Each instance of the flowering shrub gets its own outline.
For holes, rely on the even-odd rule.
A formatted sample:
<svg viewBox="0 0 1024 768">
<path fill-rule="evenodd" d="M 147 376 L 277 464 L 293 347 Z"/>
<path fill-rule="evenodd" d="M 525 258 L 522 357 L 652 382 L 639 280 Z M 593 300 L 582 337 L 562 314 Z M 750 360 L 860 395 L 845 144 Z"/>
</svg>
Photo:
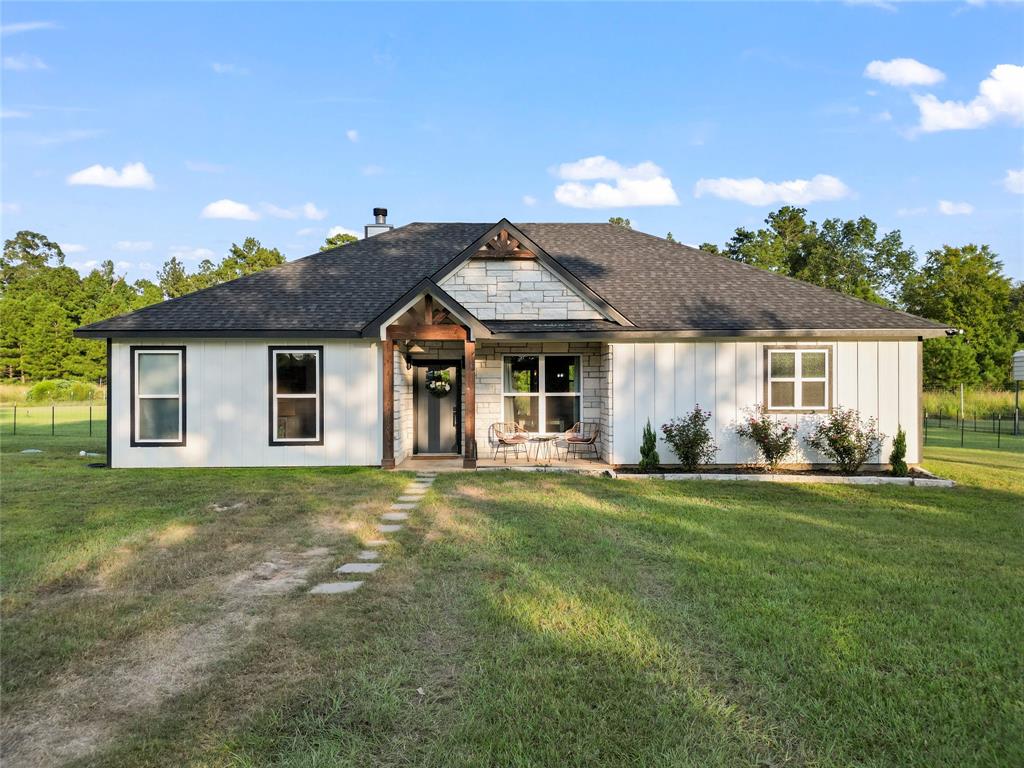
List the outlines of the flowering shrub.
<svg viewBox="0 0 1024 768">
<path fill-rule="evenodd" d="M 661 427 L 666 441 L 678 458 L 680 463 L 685 471 L 695 471 L 699 465 L 712 463 L 718 450 L 707 424 L 711 417 L 711 413 L 703 411 L 697 404 L 692 411 L 685 417 L 673 419 Z"/>
<path fill-rule="evenodd" d="M 759 456 L 769 471 L 774 471 L 792 452 L 796 443 L 797 427 L 786 421 L 781 421 L 768 415 L 765 406 L 759 405 L 749 410 L 747 418 L 736 427 L 737 434 L 741 437 L 752 441 L 755 445 Z"/>
<path fill-rule="evenodd" d="M 861 422 L 859 412 L 854 409 L 837 408 L 824 420 L 818 423 L 811 435 L 806 439 L 806 443 L 835 463 L 844 474 L 853 474 L 870 458 L 877 455 L 886 436 L 878 431 L 876 419 L 872 418 L 865 422 Z"/>
</svg>

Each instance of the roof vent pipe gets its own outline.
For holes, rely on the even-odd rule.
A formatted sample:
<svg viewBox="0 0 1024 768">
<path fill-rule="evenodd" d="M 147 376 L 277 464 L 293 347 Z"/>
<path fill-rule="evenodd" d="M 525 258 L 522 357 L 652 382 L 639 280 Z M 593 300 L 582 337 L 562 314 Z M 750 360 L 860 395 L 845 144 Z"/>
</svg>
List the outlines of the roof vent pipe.
<svg viewBox="0 0 1024 768">
<path fill-rule="evenodd" d="M 373 209 L 374 223 L 365 225 L 364 230 L 364 237 L 368 238 L 370 237 L 393 229 L 392 225 L 387 224 L 386 219 L 388 212 L 386 208 L 378 207 Z"/>
</svg>

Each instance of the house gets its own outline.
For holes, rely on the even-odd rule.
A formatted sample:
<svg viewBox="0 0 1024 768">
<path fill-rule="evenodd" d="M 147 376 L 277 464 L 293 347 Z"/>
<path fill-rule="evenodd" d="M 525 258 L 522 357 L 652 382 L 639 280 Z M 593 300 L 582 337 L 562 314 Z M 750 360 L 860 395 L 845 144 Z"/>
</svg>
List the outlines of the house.
<svg viewBox="0 0 1024 768">
<path fill-rule="evenodd" d="M 762 402 L 781 417 L 805 424 L 838 405 L 857 409 L 889 436 L 883 458 L 899 425 L 907 432 L 909 463 L 921 460 L 921 341 L 947 332 L 939 324 L 619 226 L 569 223 L 414 223 L 392 229 L 383 209 L 377 209 L 365 239 L 198 292 L 80 328 L 76 335 L 108 341 L 108 457 L 112 467 L 379 465 L 389 469 L 414 455 L 461 455 L 466 468 L 491 455 L 489 426 L 515 420 L 534 433 L 563 431 L 580 421 L 599 425 L 598 455 L 612 465 L 636 464 L 644 424 L 658 426 L 698 405 L 711 412 L 720 465 L 752 460 L 752 447 L 738 440 L 733 428 L 746 409 Z M 804 452 L 799 461 L 818 462 L 822 458 Z M 666 461 L 672 452 L 662 443 L 658 450 Z"/>
</svg>

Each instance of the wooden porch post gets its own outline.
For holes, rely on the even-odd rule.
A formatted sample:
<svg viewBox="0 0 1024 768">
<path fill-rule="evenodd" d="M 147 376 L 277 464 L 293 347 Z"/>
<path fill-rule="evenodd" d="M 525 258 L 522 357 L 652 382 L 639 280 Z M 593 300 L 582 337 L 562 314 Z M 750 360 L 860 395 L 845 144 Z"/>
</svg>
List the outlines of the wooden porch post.
<svg viewBox="0 0 1024 768">
<path fill-rule="evenodd" d="M 394 450 L 394 351 L 395 343 L 392 339 L 388 338 L 383 341 L 383 418 L 382 469 L 395 469 Z"/>
<path fill-rule="evenodd" d="M 475 342 L 467 337 L 464 341 L 464 358 L 465 404 L 464 425 L 465 429 L 464 450 L 464 468 L 475 469 L 477 464 L 477 447 L 475 433 Z"/>
</svg>

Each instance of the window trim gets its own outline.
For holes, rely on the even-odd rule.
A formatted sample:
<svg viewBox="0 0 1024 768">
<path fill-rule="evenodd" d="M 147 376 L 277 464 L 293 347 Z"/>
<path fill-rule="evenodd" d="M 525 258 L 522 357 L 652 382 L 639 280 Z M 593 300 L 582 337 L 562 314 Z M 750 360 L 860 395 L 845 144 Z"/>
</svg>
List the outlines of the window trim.
<svg viewBox="0 0 1024 768">
<path fill-rule="evenodd" d="M 797 345 L 765 345 L 764 352 L 763 401 L 768 412 L 796 414 L 805 413 L 827 413 L 833 410 L 834 352 L 832 345 L 801 346 Z M 794 377 L 771 378 L 771 354 L 778 352 L 785 353 L 796 352 Z M 794 403 L 800 401 L 800 405 L 788 406 L 774 406 L 771 402 L 771 381 L 794 381 Z M 821 406 L 805 407 L 802 402 L 802 389 L 799 385 L 805 381 L 823 381 L 825 385 L 825 403 Z M 802 356 L 804 352 L 824 352 L 826 356 L 824 377 L 802 377 Z"/>
<path fill-rule="evenodd" d="M 501 408 L 502 420 L 505 420 L 505 402 L 507 397 L 535 397 L 539 399 L 538 416 L 538 425 L 542 427 L 546 424 L 547 411 L 546 397 L 576 397 L 579 402 L 579 421 L 583 420 L 583 355 L 569 352 L 561 353 L 532 353 L 528 352 L 523 354 L 503 354 L 501 369 Z M 579 376 L 579 390 L 575 392 L 561 392 L 547 393 L 545 387 L 546 357 L 574 357 L 577 361 Z M 538 392 L 509 392 L 505 390 L 505 365 L 508 358 L 538 357 Z M 543 429 L 536 432 L 528 432 L 533 435 L 560 434 Z"/>
<path fill-rule="evenodd" d="M 273 345 L 268 347 L 268 446 L 303 446 L 324 444 L 324 345 L 285 345 L 281 346 Z M 277 402 L 279 397 L 298 399 L 310 399 L 311 395 L 277 395 L 276 390 L 276 355 L 283 352 L 288 353 L 316 353 L 317 374 L 316 378 L 317 390 L 314 396 L 317 404 L 317 438 L 276 438 L 276 420 Z"/>
<path fill-rule="evenodd" d="M 130 387 L 130 447 L 181 447 L 187 445 L 187 398 L 186 375 L 187 370 L 185 345 L 133 345 L 129 347 L 130 356 L 129 365 Z M 174 354 L 178 355 L 179 371 L 179 438 L 174 440 L 163 440 L 143 439 L 138 437 L 138 419 L 141 415 L 137 403 L 140 398 L 155 399 L 170 399 L 171 396 L 143 396 L 138 393 L 138 357 L 139 353 L 153 353 Z"/>
</svg>

